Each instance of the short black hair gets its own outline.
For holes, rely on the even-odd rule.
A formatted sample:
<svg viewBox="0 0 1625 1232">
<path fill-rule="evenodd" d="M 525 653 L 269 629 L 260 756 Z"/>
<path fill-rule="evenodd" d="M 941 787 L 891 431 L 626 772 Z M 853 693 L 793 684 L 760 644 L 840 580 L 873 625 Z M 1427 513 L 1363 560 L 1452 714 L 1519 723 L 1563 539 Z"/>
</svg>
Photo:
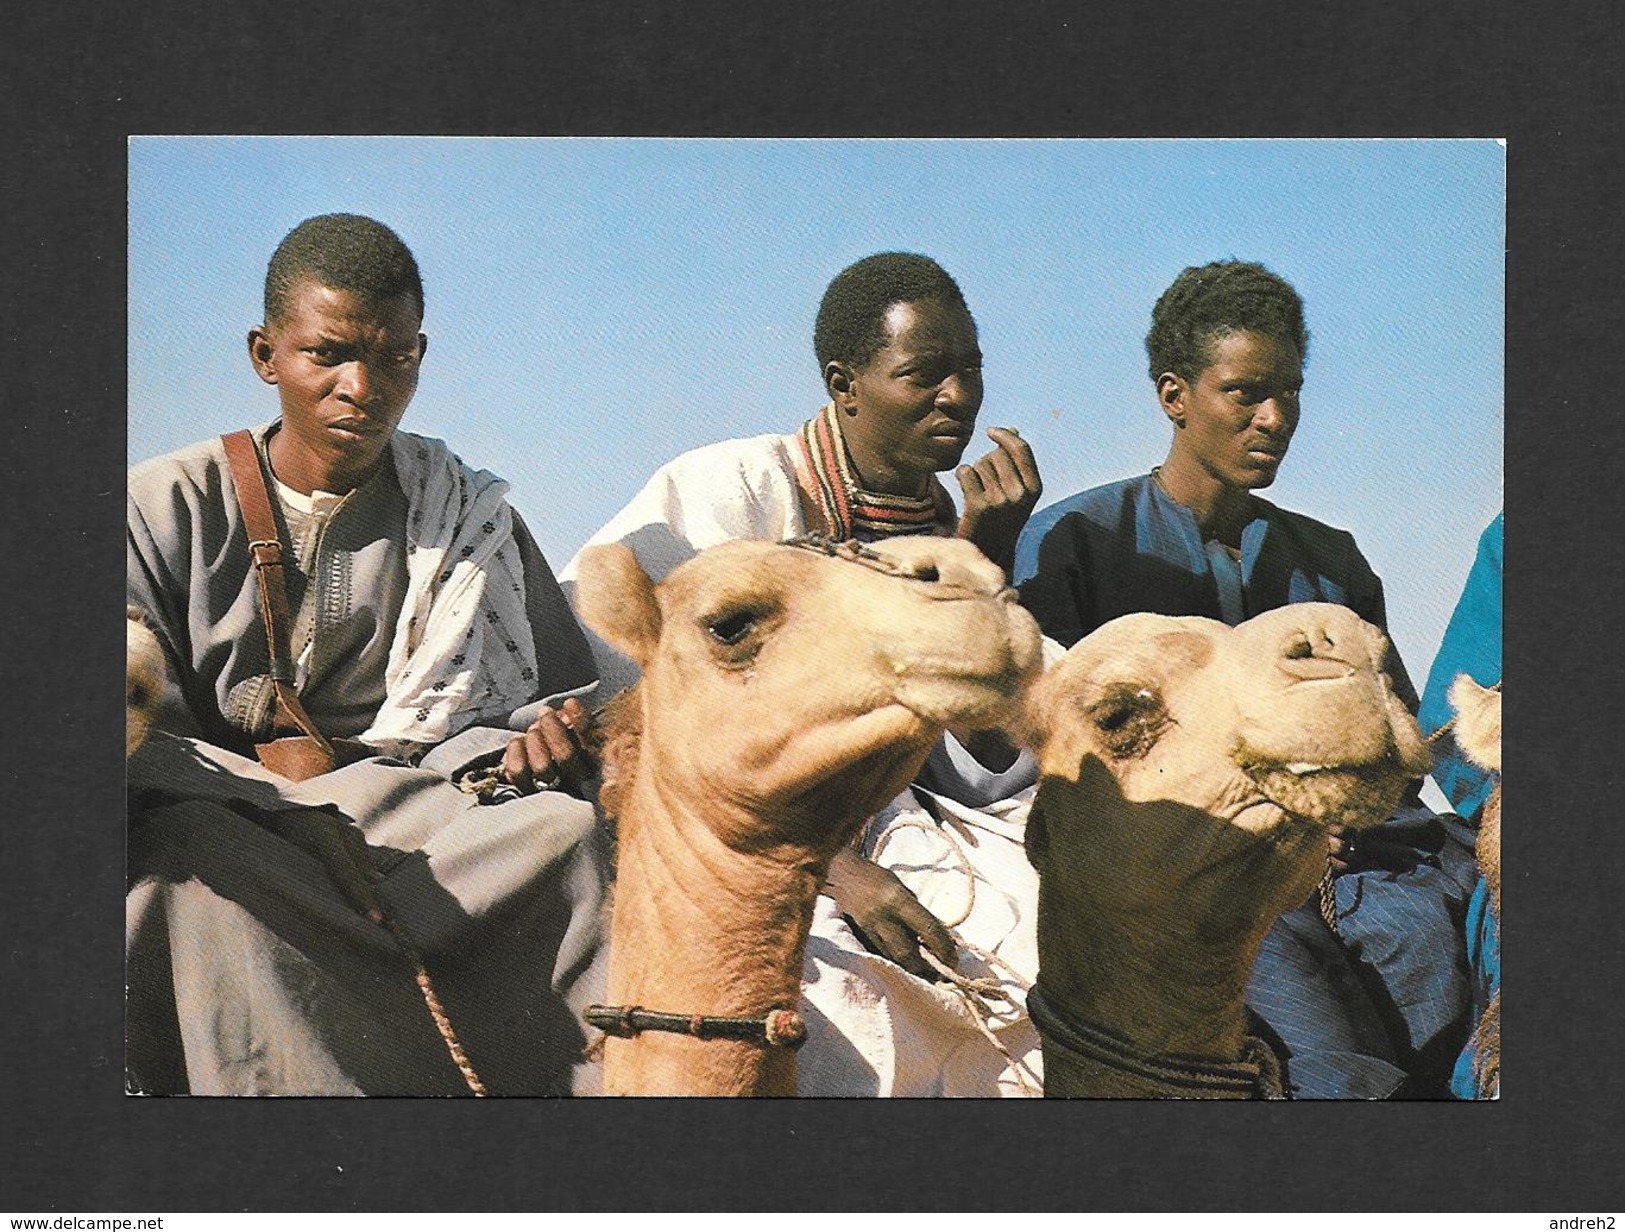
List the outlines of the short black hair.
<svg viewBox="0 0 1625 1232">
<path fill-rule="evenodd" d="M 354 294 L 372 303 L 409 293 L 414 297 L 421 318 L 425 304 L 419 268 L 411 251 L 394 231 L 376 220 L 356 214 L 336 213 L 306 218 L 284 237 L 269 260 L 264 289 L 264 308 L 266 325 L 283 321 L 295 285 L 304 280 Z"/>
<path fill-rule="evenodd" d="M 1259 263 L 1230 259 L 1185 268 L 1156 301 L 1146 344 L 1152 381 L 1169 371 L 1191 381 L 1211 363 L 1211 343 L 1218 338 L 1242 331 L 1254 332 L 1295 347 L 1301 360 L 1306 360 L 1309 340 L 1301 297 L 1289 283 Z"/>
<path fill-rule="evenodd" d="M 882 252 L 859 260 L 839 272 L 826 289 L 819 308 L 814 329 L 814 346 L 821 372 L 833 359 L 861 367 L 886 343 L 885 317 L 892 304 L 936 300 L 969 311 L 957 282 L 935 261 L 918 253 Z"/>
</svg>

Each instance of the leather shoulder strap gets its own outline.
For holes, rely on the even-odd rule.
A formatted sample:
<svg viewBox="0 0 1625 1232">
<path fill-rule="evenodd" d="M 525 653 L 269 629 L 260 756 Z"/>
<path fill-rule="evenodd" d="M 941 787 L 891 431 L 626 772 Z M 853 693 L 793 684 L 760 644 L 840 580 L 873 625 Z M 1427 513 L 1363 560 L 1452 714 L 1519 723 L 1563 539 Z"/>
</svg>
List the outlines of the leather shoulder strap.
<svg viewBox="0 0 1625 1232">
<path fill-rule="evenodd" d="M 295 726 L 330 750 L 330 744 L 318 731 L 301 704 L 294 689 L 294 664 L 289 651 L 288 631 L 291 621 L 286 591 L 284 560 L 285 551 L 271 506 L 271 499 L 251 432 L 242 430 L 221 436 L 244 524 L 256 577 L 263 623 L 266 631 L 271 675 L 280 709 Z"/>
<path fill-rule="evenodd" d="M 280 545 L 280 538 L 266 483 L 252 435 L 248 430 L 224 434 L 221 439 L 237 493 L 237 498 L 251 545 L 268 542 Z"/>
</svg>

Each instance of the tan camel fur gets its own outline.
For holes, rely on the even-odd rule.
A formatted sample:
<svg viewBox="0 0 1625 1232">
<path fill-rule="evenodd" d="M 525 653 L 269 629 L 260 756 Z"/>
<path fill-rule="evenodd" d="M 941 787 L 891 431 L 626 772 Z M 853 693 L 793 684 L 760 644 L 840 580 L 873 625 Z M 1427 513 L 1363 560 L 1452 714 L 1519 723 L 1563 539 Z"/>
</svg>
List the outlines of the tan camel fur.
<svg viewBox="0 0 1625 1232">
<path fill-rule="evenodd" d="M 137 608 L 127 607 L 126 749 L 127 758 L 141 745 L 150 729 L 162 699 L 166 674 L 163 653 L 155 636 Z"/>
<path fill-rule="evenodd" d="M 1137 614 L 1112 621 L 1075 645 L 1034 687 L 1027 707 L 1041 778 L 1026 841 L 1040 878 L 1038 999 L 1050 1020 L 1085 1027 L 1086 1057 L 1033 1014 L 1044 1036 L 1046 1095 L 1248 1097 L 1269 1092 L 1271 1060 L 1248 1035 L 1243 993 L 1260 943 L 1273 919 L 1308 898 L 1326 866 L 1327 826 L 1370 827 L 1389 815 L 1409 781 L 1426 772 L 1430 760 L 1418 729 L 1381 672 L 1384 635 L 1341 606 L 1306 603 L 1269 612 L 1234 628 L 1206 618 Z M 1120 1072 L 1117 1053 L 1145 1061 Z"/>
<path fill-rule="evenodd" d="M 617 819 L 619 849 L 608 988 L 611 1003 L 689 1014 L 757 1017 L 799 1005 L 804 952 L 816 896 L 832 856 L 866 818 L 907 786 L 948 724 L 987 726 L 1005 717 L 1038 668 L 1040 635 L 997 569 L 967 542 L 904 537 L 869 550 L 901 577 L 801 548 L 739 541 L 710 548 L 654 586 L 624 545 L 591 548 L 580 557 L 578 596 L 583 620 L 642 667 L 642 682 L 607 721 L 603 804 Z M 606 1041 L 604 1087 L 611 1094 L 793 1095 L 796 1090 L 794 1051 L 753 1043 L 646 1032 Z"/>
<path fill-rule="evenodd" d="M 1489 890 L 1491 911 L 1498 930 L 1501 917 L 1501 697 L 1499 688 L 1485 688 L 1463 673 L 1455 678 L 1447 697 L 1457 714 L 1455 733 L 1457 745 L 1470 761 L 1497 776 L 1497 781 L 1481 812 L 1476 848 L 1477 860 Z M 1498 986 L 1478 1025 L 1471 1042 L 1478 1090 L 1485 1094 L 1499 1091 L 1501 998 Z"/>
</svg>

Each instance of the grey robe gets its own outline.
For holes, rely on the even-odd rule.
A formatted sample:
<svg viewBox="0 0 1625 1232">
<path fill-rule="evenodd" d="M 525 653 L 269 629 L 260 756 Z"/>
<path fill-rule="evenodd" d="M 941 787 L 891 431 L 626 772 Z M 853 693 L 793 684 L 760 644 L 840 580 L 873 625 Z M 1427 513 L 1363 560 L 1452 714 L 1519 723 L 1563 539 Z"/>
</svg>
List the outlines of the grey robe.
<svg viewBox="0 0 1625 1232">
<path fill-rule="evenodd" d="M 427 754 L 418 767 L 382 755 L 296 785 L 245 757 L 265 720 L 261 683 L 268 659 L 244 535 L 223 451 L 214 440 L 144 464 L 129 475 L 128 598 L 151 614 L 173 680 L 155 733 L 130 761 L 130 889 L 127 899 L 127 1083 L 141 1092 L 212 1094 L 467 1094 L 392 935 L 350 907 L 316 860 L 265 824 L 277 811 L 318 806 L 362 829 L 385 904 L 419 949 L 469 1059 L 492 1094 L 558 1094 L 593 1089 L 595 1069 L 581 1065 L 580 1009 L 602 992 L 609 851 L 591 805 L 554 791 L 487 806 L 453 786 L 449 773 L 493 758 L 534 713 L 534 705 L 466 730 Z M 404 498 L 388 464 L 342 506 L 290 575 L 290 601 L 315 639 L 311 673 L 301 695 L 317 724 L 330 736 L 358 734 L 383 696 L 382 669 L 404 592 Z M 517 517 L 515 522 L 538 658 L 538 699 L 581 688 L 593 680 L 592 656 L 545 561 Z"/>
</svg>

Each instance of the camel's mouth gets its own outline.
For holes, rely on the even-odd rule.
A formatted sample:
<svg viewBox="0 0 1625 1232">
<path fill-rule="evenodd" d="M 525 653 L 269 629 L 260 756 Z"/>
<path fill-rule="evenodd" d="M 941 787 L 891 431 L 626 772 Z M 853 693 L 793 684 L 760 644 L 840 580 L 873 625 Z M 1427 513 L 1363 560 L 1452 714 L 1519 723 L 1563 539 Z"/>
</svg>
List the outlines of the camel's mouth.
<svg viewBox="0 0 1625 1232">
<path fill-rule="evenodd" d="M 890 648 L 887 667 L 897 682 L 895 700 L 929 722 L 992 726 L 1005 718 L 1041 666 L 1041 638 L 1035 621 L 1022 609 L 1005 599 L 985 596 L 978 600 L 987 615 L 956 627 L 954 639 L 946 642 L 918 639 Z"/>
<path fill-rule="evenodd" d="M 934 723 L 976 726 L 993 726 L 1003 721 L 1011 712 L 1029 672 L 1016 663 L 1007 663 L 1002 670 L 988 672 L 960 670 L 911 671 L 897 688 L 896 701 L 925 720 Z"/>
<path fill-rule="evenodd" d="M 1361 765 L 1342 765 L 1302 762 L 1267 764 L 1242 764 L 1241 768 L 1265 799 L 1293 819 L 1324 827 L 1338 825 L 1353 828 L 1373 826 L 1384 820 L 1398 803 L 1411 776 L 1395 757 Z"/>
</svg>

